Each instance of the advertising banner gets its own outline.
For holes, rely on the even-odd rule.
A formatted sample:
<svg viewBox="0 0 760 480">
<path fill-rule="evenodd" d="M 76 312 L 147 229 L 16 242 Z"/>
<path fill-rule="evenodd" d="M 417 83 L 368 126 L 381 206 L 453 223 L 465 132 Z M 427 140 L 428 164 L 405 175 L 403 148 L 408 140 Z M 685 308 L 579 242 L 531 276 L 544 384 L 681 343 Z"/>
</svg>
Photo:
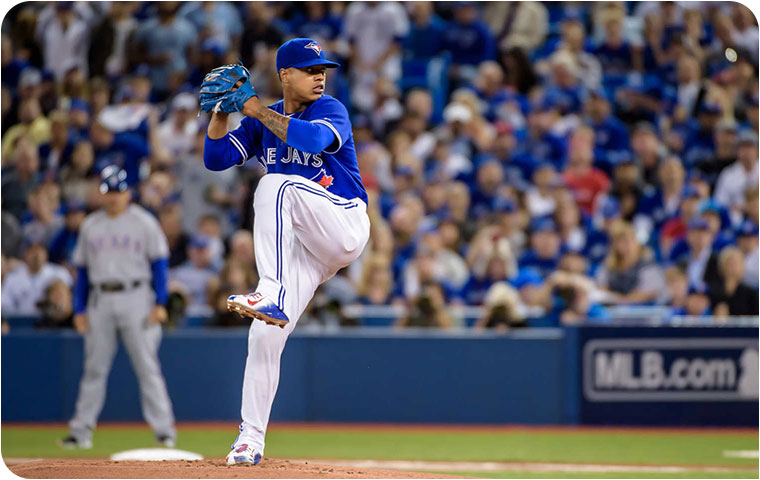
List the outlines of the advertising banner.
<svg viewBox="0 0 760 480">
<path fill-rule="evenodd" d="M 580 414 L 580 423 L 718 425 L 758 425 L 758 330 L 753 328 L 618 328 L 584 328 L 579 330 L 580 390 L 582 396 Z"/>
</svg>

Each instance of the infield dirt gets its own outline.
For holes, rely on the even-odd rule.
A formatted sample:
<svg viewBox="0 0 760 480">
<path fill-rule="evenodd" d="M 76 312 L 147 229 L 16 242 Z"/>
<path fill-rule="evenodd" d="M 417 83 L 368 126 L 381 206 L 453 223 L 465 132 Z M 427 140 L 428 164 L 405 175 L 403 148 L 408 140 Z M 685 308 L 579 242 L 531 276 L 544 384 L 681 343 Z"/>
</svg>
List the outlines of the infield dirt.
<svg viewBox="0 0 760 480">
<path fill-rule="evenodd" d="M 251 478 L 268 479 L 291 478 L 295 479 L 326 478 L 367 478 L 390 479 L 465 478 L 439 474 L 433 474 L 385 469 L 356 468 L 274 459 L 264 459 L 258 466 L 227 466 L 220 460 L 143 462 L 139 461 L 113 461 L 101 459 L 26 459 L 17 461 L 6 459 L 8 467 L 13 473 L 23 478 L 94 478 Z"/>
</svg>

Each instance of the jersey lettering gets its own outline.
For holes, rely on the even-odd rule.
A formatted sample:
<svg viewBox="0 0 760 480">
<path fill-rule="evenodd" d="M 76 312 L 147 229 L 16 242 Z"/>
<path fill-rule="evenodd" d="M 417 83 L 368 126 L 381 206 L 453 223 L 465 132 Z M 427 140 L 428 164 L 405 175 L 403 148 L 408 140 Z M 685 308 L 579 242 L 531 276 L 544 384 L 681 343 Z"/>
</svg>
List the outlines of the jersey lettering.
<svg viewBox="0 0 760 480">
<path fill-rule="evenodd" d="M 267 148 L 267 156 L 266 163 L 269 164 L 275 164 L 276 162 L 276 148 Z"/>
</svg>

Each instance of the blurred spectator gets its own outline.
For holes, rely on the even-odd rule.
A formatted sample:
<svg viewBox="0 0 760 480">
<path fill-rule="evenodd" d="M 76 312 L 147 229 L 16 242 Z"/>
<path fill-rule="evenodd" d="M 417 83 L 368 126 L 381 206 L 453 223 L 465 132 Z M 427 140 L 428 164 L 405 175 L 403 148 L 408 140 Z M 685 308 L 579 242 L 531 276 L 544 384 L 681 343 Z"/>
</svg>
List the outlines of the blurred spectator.
<svg viewBox="0 0 760 480">
<path fill-rule="evenodd" d="M 25 238 L 40 238 L 47 246 L 51 240 L 53 236 L 63 223 L 63 220 L 59 213 L 60 201 L 60 189 L 57 184 L 51 182 L 47 182 L 42 184 L 29 195 L 28 200 L 28 210 L 22 218 L 22 231 Z"/>
<path fill-rule="evenodd" d="M 78 237 L 79 230 L 86 214 L 86 209 L 85 204 L 75 201 L 70 201 L 63 205 L 64 222 L 63 226 L 53 235 L 50 244 L 49 252 L 50 260 L 55 263 L 66 264 L 70 263 L 72 254 Z"/>
<path fill-rule="evenodd" d="M 448 328 L 452 327 L 452 319 L 448 313 L 445 297 L 442 287 L 434 282 L 426 282 L 421 285 L 419 294 L 410 299 L 408 312 L 406 316 L 400 318 L 396 324 L 397 327 L 425 327 Z"/>
<path fill-rule="evenodd" d="M 745 260 L 745 273 L 743 278 L 743 282 L 756 289 L 758 288 L 758 278 L 759 280 L 758 267 L 759 262 L 758 255 L 758 228 L 757 224 L 750 220 L 745 220 L 736 231 L 737 246 L 741 251 Z"/>
<path fill-rule="evenodd" d="M 81 18 L 79 12 L 75 11 L 75 2 L 69 1 L 50 3 L 40 14 L 37 26 L 37 33 L 44 56 L 44 68 L 52 72 L 55 76 L 56 80 L 61 81 L 66 73 L 73 69 L 78 69 L 86 76 L 88 71 L 88 61 L 87 56 L 90 39 L 89 26 L 86 19 Z"/>
<path fill-rule="evenodd" d="M 481 20 L 480 5 L 475 2 L 460 2 L 454 6 L 454 19 L 443 34 L 443 47 L 450 52 L 452 65 L 449 74 L 455 88 L 472 81 L 476 74 L 478 63 L 495 58 L 495 40 L 494 35 L 485 23 Z"/>
<path fill-rule="evenodd" d="M 605 308 L 591 300 L 591 294 L 594 289 L 593 281 L 586 276 L 559 271 L 552 274 L 548 281 L 548 285 L 552 290 L 557 299 L 556 309 L 560 311 L 559 318 L 559 325 L 575 325 L 583 323 L 609 323 L 609 316 Z"/>
<path fill-rule="evenodd" d="M 708 280 L 718 278 L 718 273 L 717 256 L 712 249 L 713 235 L 709 228 L 708 222 L 701 218 L 695 218 L 690 221 L 686 238 L 687 247 L 685 251 L 671 251 L 669 260 L 677 262 L 685 268 L 688 276 L 690 285 L 701 287 L 705 285 Z"/>
<path fill-rule="evenodd" d="M 238 47 L 243 28 L 238 10 L 231 2 L 218 1 L 220 2 L 191 2 L 185 3 L 178 9 L 178 16 L 187 19 L 195 28 L 201 41 L 211 41 L 221 49 L 226 50 Z"/>
<path fill-rule="evenodd" d="M 700 317 L 712 315 L 712 311 L 710 307 L 710 294 L 709 289 L 706 285 L 698 286 L 689 286 L 688 293 L 685 300 L 684 307 L 673 311 L 673 315 L 680 316 L 687 316 Z"/>
<path fill-rule="evenodd" d="M 740 249 L 733 247 L 728 247 L 720 252 L 718 262 L 720 278 L 712 284 L 710 291 L 711 302 L 713 313 L 718 316 L 737 315 L 758 315 L 758 290 L 743 283 L 744 271 L 744 258 Z"/>
<path fill-rule="evenodd" d="M 169 260 L 169 267 L 177 267 L 185 263 L 187 259 L 187 248 L 190 241 L 190 237 L 182 227 L 183 210 L 181 205 L 177 203 L 167 203 L 161 210 L 158 216 L 162 229 L 167 238 L 170 253 Z"/>
<path fill-rule="evenodd" d="M 189 312 L 198 311 L 204 311 L 201 307 L 208 305 L 207 301 L 210 281 L 217 276 L 212 264 L 210 240 L 204 236 L 196 235 L 190 241 L 187 248 L 188 261 L 181 265 L 170 270 L 170 281 L 178 283 L 187 294 Z"/>
<path fill-rule="evenodd" d="M 37 305 L 41 313 L 41 320 L 34 325 L 42 327 L 69 328 L 73 327 L 72 316 L 73 311 L 72 302 L 72 293 L 70 285 L 59 279 L 55 279 L 45 288 L 44 295 Z"/>
<path fill-rule="evenodd" d="M 390 268 L 390 264 L 387 258 L 381 255 L 374 255 L 364 262 L 361 278 L 357 290 L 359 297 L 359 302 L 368 305 L 384 305 L 390 303 L 392 288 L 392 273 Z"/>
<path fill-rule="evenodd" d="M 548 277 L 557 267 L 559 260 L 561 243 L 556 224 L 553 219 L 546 217 L 533 219 L 530 225 L 530 248 L 522 254 L 519 260 L 519 267 L 521 271 L 525 268 L 531 267 L 537 269 L 543 276 Z"/>
<path fill-rule="evenodd" d="M 157 17 L 148 19 L 140 25 L 134 35 L 134 44 L 133 51 L 137 52 L 141 62 L 150 66 L 149 72 L 154 94 L 159 99 L 165 99 L 171 91 L 175 91 L 181 84 L 188 69 L 188 62 L 192 57 L 192 51 L 198 33 L 193 25 L 185 19 L 177 16 L 179 2 L 167 2 L 156 2 Z"/>
<path fill-rule="evenodd" d="M 242 196 L 240 191 L 241 187 L 239 171 L 231 169 L 220 172 L 213 172 L 206 169 L 203 163 L 203 143 L 205 139 L 205 131 L 200 131 L 194 134 L 192 151 L 186 155 L 179 157 L 175 166 L 177 184 L 181 186 L 179 197 L 183 209 L 182 228 L 186 231 L 191 231 L 197 224 L 202 215 L 215 215 L 221 223 L 222 229 L 225 235 L 232 233 L 235 217 L 229 215 L 230 209 L 237 207 Z"/>
<path fill-rule="evenodd" d="M 443 35 L 446 29 L 447 25 L 434 11 L 434 2 L 426 1 L 408 3 L 409 7 L 410 24 L 408 33 L 404 38 L 402 43 L 405 59 L 421 61 L 428 61 L 442 50 L 443 46 Z"/>
<path fill-rule="evenodd" d="M 610 186 L 609 178 L 600 170 L 593 166 L 594 159 L 593 154 L 594 131 L 587 127 L 580 127 L 572 133 L 569 142 L 569 148 L 567 165 L 563 173 L 564 181 L 573 192 L 575 200 L 582 211 L 588 214 L 594 211 L 595 202 L 598 195 L 608 190 Z"/>
<path fill-rule="evenodd" d="M 652 253 L 645 247 L 639 244 L 634 230 L 630 224 L 620 222 L 611 230 L 611 240 L 610 253 L 597 273 L 597 282 L 599 286 L 611 292 L 614 303 L 627 304 L 654 303 L 665 289 L 665 284 L 663 274 L 659 266 L 655 262 Z"/>
<path fill-rule="evenodd" d="M 685 307 L 686 299 L 688 294 L 689 286 L 688 278 L 684 270 L 677 266 L 670 266 L 665 270 L 664 274 L 667 291 L 666 297 L 661 298 L 662 303 L 666 304 L 673 309 L 677 310 Z"/>
<path fill-rule="evenodd" d="M 38 183 L 39 157 L 33 142 L 28 136 L 23 136 L 18 139 L 13 150 L 10 164 L 2 169 L 2 209 L 12 214 L 19 222 L 27 207 L 27 198 L 36 187 Z"/>
<path fill-rule="evenodd" d="M 5 166 L 19 139 L 23 136 L 36 147 L 50 140 L 50 122 L 42 113 L 38 98 L 30 98 L 21 102 L 19 106 L 18 115 L 19 123 L 9 128 L 2 137 L 2 148 L 3 166 Z"/>
<path fill-rule="evenodd" d="M 157 131 L 157 136 L 160 143 L 166 148 L 173 158 L 180 157 L 189 153 L 194 148 L 199 127 L 196 115 L 199 108 L 197 98 L 193 95 L 189 93 L 181 93 L 174 97 L 171 103 L 171 113 L 167 119 L 158 126 Z"/>
<path fill-rule="evenodd" d="M 500 282 L 493 285 L 488 291 L 485 297 L 483 314 L 476 323 L 476 327 L 483 328 L 489 328 L 501 331 L 507 331 L 513 328 L 524 326 L 524 322 L 520 315 L 520 300 L 519 295 L 516 290 L 505 282 Z"/>
<path fill-rule="evenodd" d="M 757 185 L 758 181 L 758 138 L 756 133 L 751 131 L 744 131 L 740 134 L 737 155 L 737 161 L 724 169 L 718 178 L 714 195 L 716 201 L 732 211 L 741 211 L 744 206 L 744 191 Z"/>
<path fill-rule="evenodd" d="M 60 177 L 62 188 L 62 195 L 68 201 L 84 203 L 94 207 L 94 200 L 91 201 L 93 194 L 97 192 L 97 185 L 99 184 L 94 167 L 94 152 L 92 144 L 87 140 L 82 139 L 76 142 L 71 153 L 71 161 L 66 165 L 61 168 Z"/>
<path fill-rule="evenodd" d="M 375 103 L 374 84 L 381 76 L 392 81 L 398 80 L 401 75 L 401 39 L 407 35 L 409 28 L 407 13 L 399 2 L 352 2 L 346 10 L 344 22 L 344 34 L 351 47 L 350 59 L 352 76 L 351 81 L 352 104 L 360 111 L 369 112 Z"/>
<path fill-rule="evenodd" d="M 62 281 L 70 289 L 72 285 L 72 277 L 65 268 L 48 262 L 48 252 L 41 239 L 26 238 L 22 249 L 23 263 L 11 272 L 7 274 L 3 282 L 2 297 L 3 315 L 38 315 L 42 313 L 37 303 L 44 298 L 48 286 L 56 280 Z"/>
<path fill-rule="evenodd" d="M 94 27 L 90 34 L 91 38 L 97 40 L 90 42 L 88 57 L 91 76 L 106 76 L 114 78 L 127 72 L 129 53 L 128 49 L 130 38 L 138 27 L 138 21 L 132 16 L 136 6 L 133 2 L 112 2 L 108 7 L 108 12 Z"/>
<path fill-rule="evenodd" d="M 541 45 L 547 35 L 549 27 L 548 22 L 548 13 L 546 8 L 541 2 L 531 1 L 523 2 L 490 2 L 486 4 L 483 17 L 490 27 L 490 31 L 495 32 L 495 43 L 499 49 L 508 49 L 514 47 L 520 47 L 527 51 L 531 51 Z"/>
</svg>

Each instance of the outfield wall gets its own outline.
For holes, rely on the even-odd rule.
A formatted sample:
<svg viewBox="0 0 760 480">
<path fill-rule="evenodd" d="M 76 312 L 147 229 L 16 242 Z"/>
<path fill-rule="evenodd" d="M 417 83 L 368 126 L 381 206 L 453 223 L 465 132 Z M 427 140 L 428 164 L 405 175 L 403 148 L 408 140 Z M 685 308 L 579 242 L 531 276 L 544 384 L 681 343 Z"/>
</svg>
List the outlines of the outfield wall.
<svg viewBox="0 0 760 480">
<path fill-rule="evenodd" d="M 527 329 L 504 335 L 482 332 L 391 331 L 376 329 L 341 330 L 337 332 L 299 331 L 290 338 L 283 356 L 281 382 L 271 419 L 278 421 L 391 422 L 567 424 L 757 425 L 757 328 L 614 328 Z M 2 421 L 64 421 L 73 413 L 83 357 L 81 337 L 72 331 L 37 331 L 18 329 L 2 337 Z M 177 420 L 238 420 L 247 331 L 202 329 L 166 333 L 159 353 Z M 101 420 L 137 420 L 141 418 L 137 382 L 122 346 L 114 362 Z"/>
</svg>

